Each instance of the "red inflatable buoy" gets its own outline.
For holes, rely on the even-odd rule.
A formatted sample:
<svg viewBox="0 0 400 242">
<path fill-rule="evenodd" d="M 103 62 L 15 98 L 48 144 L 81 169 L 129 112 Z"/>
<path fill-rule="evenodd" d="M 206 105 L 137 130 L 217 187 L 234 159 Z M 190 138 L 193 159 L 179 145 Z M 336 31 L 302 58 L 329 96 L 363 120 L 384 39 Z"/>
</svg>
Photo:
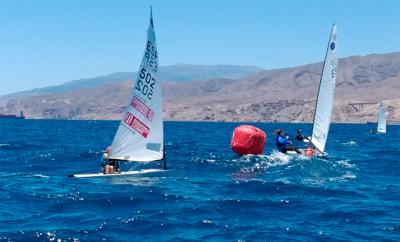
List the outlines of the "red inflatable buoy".
<svg viewBox="0 0 400 242">
<path fill-rule="evenodd" d="M 260 129 L 256 127 L 248 125 L 241 125 L 234 130 L 231 142 L 231 149 L 235 152 L 240 155 L 251 154 L 257 155 L 262 154 L 266 141 L 266 134 Z"/>
</svg>

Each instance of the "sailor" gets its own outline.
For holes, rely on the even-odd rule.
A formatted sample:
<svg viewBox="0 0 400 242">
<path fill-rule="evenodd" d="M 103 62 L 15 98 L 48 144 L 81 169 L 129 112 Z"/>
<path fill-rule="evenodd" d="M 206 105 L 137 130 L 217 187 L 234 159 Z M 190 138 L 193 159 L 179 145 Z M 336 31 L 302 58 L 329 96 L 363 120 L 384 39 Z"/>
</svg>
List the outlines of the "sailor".
<svg viewBox="0 0 400 242">
<path fill-rule="evenodd" d="M 283 153 L 287 153 L 287 151 L 294 151 L 298 154 L 301 154 L 301 151 L 293 145 L 291 141 L 289 140 L 289 136 L 285 136 L 284 130 L 280 129 L 278 129 L 274 132 L 277 136 L 276 137 L 276 144 L 279 151 Z"/>
<path fill-rule="evenodd" d="M 304 136 L 301 129 L 298 129 L 296 135 L 296 139 L 303 142 L 306 138 L 308 141 L 308 138 Z"/>
<path fill-rule="evenodd" d="M 119 163 L 118 161 L 109 159 L 110 146 L 109 145 L 105 151 L 103 151 L 103 152 L 101 160 L 101 169 L 104 175 L 105 174 L 112 174 L 116 172 L 119 172 Z"/>
<path fill-rule="evenodd" d="M 111 147 L 107 147 L 107 149 L 102 151 L 101 162 L 101 170 L 103 174 L 109 174 L 109 168 L 110 170 L 108 155 L 110 148 Z"/>
</svg>

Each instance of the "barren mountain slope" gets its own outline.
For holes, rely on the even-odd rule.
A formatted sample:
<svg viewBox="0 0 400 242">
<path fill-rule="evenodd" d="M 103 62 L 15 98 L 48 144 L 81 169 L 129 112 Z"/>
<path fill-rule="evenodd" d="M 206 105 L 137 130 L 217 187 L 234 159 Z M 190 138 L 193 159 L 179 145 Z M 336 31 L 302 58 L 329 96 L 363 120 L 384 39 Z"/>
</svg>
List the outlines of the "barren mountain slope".
<svg viewBox="0 0 400 242">
<path fill-rule="evenodd" d="M 288 121 L 295 122 L 312 121 L 313 114 L 322 66 L 322 62 L 297 67 L 274 70 L 262 71 L 247 77 L 235 80 L 227 79 L 217 79 L 200 81 L 180 82 L 163 82 L 163 93 L 165 102 L 164 115 L 167 120 L 209 120 L 232 121 Z M 358 122 L 375 121 L 377 117 L 378 101 L 384 101 L 387 107 L 389 121 L 400 122 L 400 53 L 386 54 L 350 57 L 339 60 L 333 120 L 343 122 Z M 0 113 L 14 113 L 19 109 L 23 109 L 28 117 L 35 118 L 99 119 L 119 119 L 133 85 L 133 81 L 121 81 L 86 89 L 27 97 L 18 98 L 8 102 L 6 106 L 0 109 Z"/>
</svg>

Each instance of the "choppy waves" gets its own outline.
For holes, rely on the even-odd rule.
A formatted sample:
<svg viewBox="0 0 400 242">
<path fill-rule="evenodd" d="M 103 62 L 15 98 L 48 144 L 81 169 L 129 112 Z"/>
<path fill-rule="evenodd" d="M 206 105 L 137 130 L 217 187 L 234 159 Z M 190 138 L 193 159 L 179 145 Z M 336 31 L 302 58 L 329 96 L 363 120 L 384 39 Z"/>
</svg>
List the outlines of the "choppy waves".
<svg viewBox="0 0 400 242">
<path fill-rule="evenodd" d="M 363 126 L 333 125 L 327 149 L 329 159 L 282 154 L 273 149 L 273 142 L 268 141 L 264 155 L 238 157 L 231 152 L 229 145 L 232 130 L 238 124 L 226 123 L 166 123 L 166 144 L 169 172 L 164 176 L 96 179 L 82 180 L 67 178 L 70 173 L 98 172 L 100 151 L 111 142 L 117 125 L 113 122 L 35 121 L 26 120 L 23 127 L 9 122 L 0 126 L 1 132 L 4 136 L 0 143 L 0 161 L 2 165 L 0 180 L 2 187 L 0 199 L 0 240 L 9 241 L 141 241 L 176 241 L 187 240 L 202 241 L 206 240 L 219 241 L 298 240 L 302 241 L 319 240 L 386 240 L 398 241 L 400 236 L 399 206 L 400 189 L 399 136 L 379 136 L 369 140 Z M 278 124 L 258 124 L 266 131 L 275 129 Z M 389 127 L 387 132 L 400 133 L 399 127 Z M 288 130 L 295 130 L 299 124 L 283 126 Z M 155 163 L 137 165 L 146 167 L 161 166 Z M 302 128 L 305 132 L 311 128 L 303 124 Z M 9 132 L 12 127 L 22 129 Z M 353 137 L 351 132 L 361 134 Z M 389 142 L 383 144 L 383 137 Z"/>
</svg>

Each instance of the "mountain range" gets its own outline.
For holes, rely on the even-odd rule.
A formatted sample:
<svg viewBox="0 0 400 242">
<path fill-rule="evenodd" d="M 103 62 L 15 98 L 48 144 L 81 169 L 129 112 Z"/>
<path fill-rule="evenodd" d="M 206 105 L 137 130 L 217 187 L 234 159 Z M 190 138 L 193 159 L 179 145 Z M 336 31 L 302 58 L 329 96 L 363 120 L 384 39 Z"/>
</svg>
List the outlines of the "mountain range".
<svg viewBox="0 0 400 242">
<path fill-rule="evenodd" d="M 160 68 L 164 100 L 164 116 L 166 120 L 249 121 L 284 122 L 309 122 L 313 119 L 316 98 L 322 69 L 322 63 L 314 63 L 301 66 L 272 70 L 265 70 L 252 66 L 210 66 L 178 65 Z M 26 115 L 31 118 L 90 119 L 119 119 L 126 103 L 134 82 L 135 73 L 123 72 L 101 77 L 74 81 L 58 86 L 16 93 L 0 97 L 0 113 L 15 113 L 20 109 L 24 110 Z M 338 122 L 371 122 L 377 119 L 378 102 L 382 101 L 385 103 L 389 122 L 400 122 L 400 52 L 382 54 L 373 54 L 365 56 L 354 56 L 340 59 L 339 63 L 332 120 Z"/>
<path fill-rule="evenodd" d="M 178 64 L 177 65 L 165 66 L 161 66 L 159 69 L 159 79 L 164 82 L 166 81 L 183 82 L 198 80 L 203 80 L 217 78 L 232 78 L 230 79 L 240 78 L 245 76 L 263 70 L 255 66 L 245 66 L 223 65 L 200 65 Z M 42 94 L 46 94 L 68 92 L 88 88 L 92 88 L 112 83 L 128 80 L 133 80 L 136 78 L 137 72 L 118 72 L 107 75 L 70 81 L 62 84 L 43 88 L 37 88 L 32 90 L 24 91 L 2 96 L 0 96 L 0 104 L 3 104 L 9 100 L 21 97 L 34 96 Z"/>
</svg>

